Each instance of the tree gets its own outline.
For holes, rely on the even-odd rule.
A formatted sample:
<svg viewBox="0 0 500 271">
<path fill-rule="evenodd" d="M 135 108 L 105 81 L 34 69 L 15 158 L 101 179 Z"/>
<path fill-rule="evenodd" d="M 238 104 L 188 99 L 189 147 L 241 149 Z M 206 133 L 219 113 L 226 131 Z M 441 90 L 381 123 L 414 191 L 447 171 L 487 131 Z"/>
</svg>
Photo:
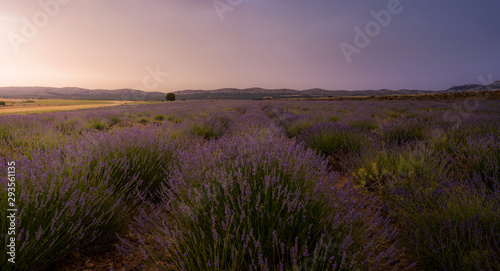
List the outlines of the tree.
<svg viewBox="0 0 500 271">
<path fill-rule="evenodd" d="M 175 99 L 175 94 L 173 93 L 167 93 L 166 98 L 167 101 L 175 101 L 176 97 Z"/>
<path fill-rule="evenodd" d="M 0 101 L 0 106 L 4 106 L 7 104 L 3 101 Z"/>
</svg>

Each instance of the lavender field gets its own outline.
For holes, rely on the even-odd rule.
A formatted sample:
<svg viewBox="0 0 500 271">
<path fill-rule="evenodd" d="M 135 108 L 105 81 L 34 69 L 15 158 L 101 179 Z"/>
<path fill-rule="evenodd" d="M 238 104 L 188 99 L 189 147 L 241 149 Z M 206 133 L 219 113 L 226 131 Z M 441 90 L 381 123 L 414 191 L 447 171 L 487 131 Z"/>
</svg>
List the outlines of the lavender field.
<svg viewBox="0 0 500 271">
<path fill-rule="evenodd" d="M 220 101 L 183 101 L 42 114 L 0 116 L 0 174 L 7 177 L 7 162 L 16 161 L 17 236 L 16 264 L 9 264 L 6 252 L 0 255 L 0 270 L 357 270 L 498 270 L 500 261 L 500 102 L 494 101 Z M 75 259 L 75 254 L 104 254 L 111 251 L 120 255 L 121 262 L 94 260 L 91 267 L 85 259 Z M 6 233 L 10 223 L 4 214 L 0 219 L 0 247 L 5 248 L 9 241 Z M 8 199 L 8 178 L 1 177 L 0 199 L 3 205 Z"/>
</svg>

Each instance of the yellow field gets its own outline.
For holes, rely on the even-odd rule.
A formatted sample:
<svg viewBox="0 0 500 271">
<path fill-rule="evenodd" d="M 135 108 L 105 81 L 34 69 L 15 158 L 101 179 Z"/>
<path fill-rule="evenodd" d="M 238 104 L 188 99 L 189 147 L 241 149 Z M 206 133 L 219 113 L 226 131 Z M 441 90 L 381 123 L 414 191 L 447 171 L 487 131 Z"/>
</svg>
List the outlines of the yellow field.
<svg viewBox="0 0 500 271">
<path fill-rule="evenodd" d="M 145 103 L 147 102 L 129 101 L 115 101 L 93 100 L 74 100 L 52 99 L 35 99 L 31 100 L 21 99 L 0 99 L 7 104 L 4 106 L 0 106 L 0 115 L 11 114 L 22 114 L 41 113 L 59 111 L 67 111 L 81 109 L 97 108 L 100 107 L 116 106 L 128 104 L 134 104 Z"/>
</svg>

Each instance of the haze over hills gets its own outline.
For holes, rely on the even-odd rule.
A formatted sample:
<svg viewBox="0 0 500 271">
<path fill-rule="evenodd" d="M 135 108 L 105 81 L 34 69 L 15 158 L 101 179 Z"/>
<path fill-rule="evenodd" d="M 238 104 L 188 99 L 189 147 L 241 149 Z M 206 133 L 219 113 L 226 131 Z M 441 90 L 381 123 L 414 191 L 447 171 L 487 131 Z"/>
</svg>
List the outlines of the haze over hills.
<svg viewBox="0 0 500 271">
<path fill-rule="evenodd" d="M 445 91 L 446 92 L 459 92 L 478 91 L 484 91 L 499 90 L 500 88 L 500 81 L 496 81 L 488 85 L 472 84 L 457 86 L 452 87 Z"/>
<path fill-rule="evenodd" d="M 408 95 L 438 93 L 449 93 L 473 91 L 488 91 L 500 89 L 500 80 L 488 85 L 471 84 L 452 87 L 446 90 L 439 91 L 417 90 L 409 90 L 405 89 L 397 90 L 382 89 L 378 90 L 358 90 L 354 91 L 340 90 L 328 90 L 316 88 L 304 90 L 282 89 L 246 88 L 247 89 L 226 88 L 211 90 L 190 90 L 174 91 L 178 99 L 247 99 L 290 98 L 308 98 L 331 97 L 358 96 L 404 95 Z M 62 88 L 44 87 L 0 87 L 0 98 L 35 99 L 78 99 L 101 100 L 165 100 L 166 93 L 162 92 L 147 92 L 139 90 L 129 89 L 122 89 L 110 90 L 98 89 L 92 90 L 73 87 Z"/>
<path fill-rule="evenodd" d="M 0 98 L 29 99 L 77 99 L 100 100 L 164 100 L 166 94 L 161 92 L 148 92 L 131 89 L 118 89 L 112 90 L 98 89 L 92 90 L 73 87 L 60 88 L 46 87 L 0 87 Z"/>
</svg>

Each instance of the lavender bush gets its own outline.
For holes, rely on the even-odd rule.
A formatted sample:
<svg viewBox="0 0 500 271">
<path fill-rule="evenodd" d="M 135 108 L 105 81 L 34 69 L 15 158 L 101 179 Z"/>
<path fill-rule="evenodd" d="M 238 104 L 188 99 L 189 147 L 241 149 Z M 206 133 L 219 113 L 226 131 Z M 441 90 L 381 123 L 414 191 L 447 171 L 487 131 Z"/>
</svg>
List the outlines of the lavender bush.
<svg viewBox="0 0 500 271">
<path fill-rule="evenodd" d="M 102 135 L 82 139 L 78 144 L 90 146 L 95 155 L 91 163 L 91 168 L 104 163 L 107 167 L 101 170 L 107 170 L 111 177 L 115 189 L 120 190 L 127 186 L 137 187 L 141 191 L 145 192 L 147 197 L 153 199 L 157 189 L 161 187 L 161 183 L 168 180 L 170 168 L 175 167 L 178 162 L 178 154 L 181 150 L 181 146 L 186 143 L 182 139 L 182 132 L 178 131 L 179 127 L 167 124 L 159 127 L 150 127 L 144 130 L 138 127 L 120 130 L 112 134 L 100 134 Z M 105 172 L 96 171 L 99 175 Z"/>
<path fill-rule="evenodd" d="M 500 179 L 500 135 L 486 135 L 484 136 L 468 136 L 465 140 L 465 144 L 454 147 L 454 156 L 457 161 L 457 172 L 463 172 L 464 176 L 464 179 L 479 179 L 490 188 L 494 190 L 494 183 Z"/>
<path fill-rule="evenodd" d="M 332 111 L 330 106 L 338 107 L 335 111 L 344 114 L 341 122 L 349 127 L 342 127 L 337 134 L 347 133 L 352 128 L 363 129 L 370 139 L 369 147 L 363 148 L 360 153 L 343 156 L 347 170 L 358 185 L 381 196 L 387 206 L 385 210 L 406 233 L 400 238 L 410 248 L 410 252 L 418 261 L 419 267 L 424 270 L 495 270 L 498 266 L 498 227 L 500 220 L 498 213 L 498 201 L 500 190 L 498 185 L 500 162 L 498 143 L 500 123 L 498 101 L 482 101 L 474 112 L 459 111 L 454 102 L 356 102 L 358 107 L 352 107 L 353 103 L 299 102 L 313 109 L 299 114 L 297 118 L 306 118 L 321 110 L 325 115 Z M 292 102 L 282 103 L 278 107 L 294 107 L 297 103 Z M 311 147 L 317 146 L 316 141 L 303 141 Z M 269 102 L 267 111 L 273 106 Z"/>
<path fill-rule="evenodd" d="M 202 168 L 199 173 L 184 174 L 185 170 L 180 170 L 176 177 L 176 188 L 171 186 L 162 191 L 165 199 L 155 213 L 143 212 L 134 225 L 133 229 L 139 241 L 138 247 L 156 268 L 183 270 L 268 270 L 288 270 L 292 269 L 323 270 L 329 269 L 344 270 L 364 268 L 383 269 L 390 265 L 395 265 L 400 251 L 393 242 L 396 235 L 395 229 L 379 215 L 380 207 L 375 197 L 357 195 L 357 191 L 347 184 L 340 185 L 338 176 L 328 173 L 326 160 L 285 137 L 266 137 L 235 133 L 216 141 L 207 142 L 195 148 L 201 152 L 185 158 L 182 165 L 190 169 Z M 258 126 L 265 126 L 264 120 L 249 109 L 241 119 Z M 135 245 L 125 240 L 121 250 L 126 253 L 134 249 Z M 255 118 L 244 116 L 247 114 L 255 114 Z M 156 244 L 151 248 L 145 241 Z M 205 161 L 213 161 L 208 167 Z"/>
<path fill-rule="evenodd" d="M 119 190 L 115 188 L 106 165 L 100 164 L 89 170 L 92 153 L 87 151 L 67 148 L 66 152 L 56 150 L 35 154 L 31 158 L 21 157 L 16 162 L 18 171 L 17 178 L 17 226 L 17 241 L 16 264 L 7 263 L 7 254 L 3 253 L 0 257 L 2 265 L 2 270 L 43 270 L 52 264 L 66 257 L 74 250 L 83 249 L 96 244 L 105 244 L 113 239 L 116 232 L 120 232 L 127 225 L 127 221 L 138 201 L 142 197 L 140 193 L 123 193 L 128 190 L 134 190 L 132 184 L 126 184 Z M 0 201 L 7 202 L 6 179 L 2 177 L 0 185 Z M 0 223 L 2 230 L 6 228 L 7 223 L 6 216 L 1 216 Z M 6 239 L 2 236 L 0 243 L 1 247 L 6 247 Z M 0 158 L 0 164 L 5 165 L 7 160 Z M 78 151 L 78 156 L 70 155 Z M 96 170 L 103 174 L 94 174 Z"/>
<path fill-rule="evenodd" d="M 422 124 L 420 119 L 408 119 L 406 120 L 398 120 L 392 121 L 385 127 L 382 128 L 382 137 L 388 144 L 395 143 L 401 145 L 424 139 L 426 133 L 425 131 L 424 124 Z"/>
<path fill-rule="evenodd" d="M 480 182 L 464 184 L 449 180 L 443 181 L 436 189 L 430 189 L 427 183 L 422 180 L 411 189 L 396 189 L 391 191 L 391 195 L 387 201 L 392 212 L 404 226 L 408 230 L 408 234 L 403 236 L 406 244 L 417 258 L 420 266 L 426 270 L 496 270 L 500 264 L 500 220 L 500 201 L 497 193 L 492 193 L 484 189 Z M 497 179 L 496 189 L 500 188 Z"/>
<path fill-rule="evenodd" d="M 414 181 L 418 179 L 425 179 L 430 185 L 434 186 L 441 182 L 440 178 L 453 177 L 450 166 L 454 162 L 453 158 L 444 153 L 437 151 L 432 151 L 421 144 L 400 146 L 395 143 L 386 150 L 375 150 L 365 153 L 357 158 L 355 164 L 352 168 L 351 173 L 356 183 L 372 191 L 382 192 L 387 189 L 393 189 L 397 187 L 406 187 L 411 186 Z"/>
</svg>

